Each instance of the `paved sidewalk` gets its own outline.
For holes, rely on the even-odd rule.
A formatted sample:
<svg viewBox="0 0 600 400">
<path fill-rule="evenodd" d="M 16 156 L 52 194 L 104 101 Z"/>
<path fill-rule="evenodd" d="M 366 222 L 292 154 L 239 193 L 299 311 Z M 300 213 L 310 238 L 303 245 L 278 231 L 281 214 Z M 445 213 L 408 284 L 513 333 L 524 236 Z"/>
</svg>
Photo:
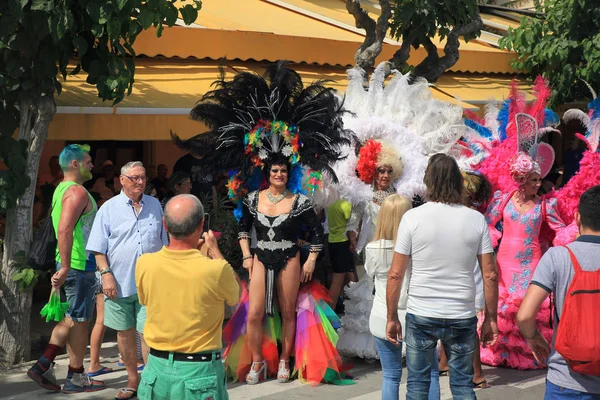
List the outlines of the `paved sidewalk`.
<svg viewBox="0 0 600 400">
<path fill-rule="evenodd" d="M 298 381 L 293 381 L 286 384 L 279 384 L 275 381 L 269 381 L 253 386 L 242 384 L 230 385 L 229 394 L 231 400 L 252 400 L 256 399 L 273 400 L 315 399 L 338 400 L 381 400 L 381 371 L 379 363 L 367 363 L 361 360 L 353 360 L 355 367 L 352 371 L 357 383 L 349 386 L 320 385 L 316 387 L 302 384 Z M 112 399 L 118 390 L 126 384 L 126 373 L 123 367 L 117 367 L 118 353 L 116 342 L 109 342 L 103 344 L 103 365 L 113 368 L 115 372 L 97 378 L 107 383 L 108 389 L 99 392 L 73 395 L 53 394 L 41 389 L 25 375 L 30 364 L 9 370 L 0 376 L 0 399 L 46 399 L 50 400 L 69 399 Z M 526 400 L 542 399 L 544 393 L 545 371 L 519 371 L 506 369 L 486 368 L 487 380 L 492 384 L 491 388 L 476 391 L 478 399 L 486 400 L 497 399 Z M 63 383 L 67 372 L 68 360 L 64 355 L 57 360 L 56 373 L 59 383 Z M 442 390 L 441 400 L 451 399 L 448 377 L 442 377 L 440 383 Z M 404 369 L 400 398 L 405 398 L 406 384 L 406 369 Z M 87 358 L 84 365 L 88 365 Z"/>
</svg>

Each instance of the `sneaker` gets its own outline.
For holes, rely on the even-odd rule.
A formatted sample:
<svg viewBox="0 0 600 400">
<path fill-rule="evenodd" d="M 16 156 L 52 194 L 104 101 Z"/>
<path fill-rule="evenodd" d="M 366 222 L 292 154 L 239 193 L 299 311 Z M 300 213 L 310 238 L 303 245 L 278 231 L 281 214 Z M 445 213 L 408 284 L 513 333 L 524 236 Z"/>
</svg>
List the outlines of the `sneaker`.
<svg viewBox="0 0 600 400">
<path fill-rule="evenodd" d="M 35 382 L 41 387 L 47 390 L 56 392 L 60 392 L 61 389 L 57 382 L 54 371 L 54 366 L 55 364 L 54 361 L 44 373 L 38 363 L 34 364 L 27 372 L 27 376 Z"/>
<path fill-rule="evenodd" d="M 95 380 L 91 378 L 85 373 L 73 373 L 72 377 L 67 379 L 63 387 L 63 393 L 70 394 L 76 393 L 91 392 L 102 390 L 106 388 L 105 384 L 103 382 Z"/>
</svg>

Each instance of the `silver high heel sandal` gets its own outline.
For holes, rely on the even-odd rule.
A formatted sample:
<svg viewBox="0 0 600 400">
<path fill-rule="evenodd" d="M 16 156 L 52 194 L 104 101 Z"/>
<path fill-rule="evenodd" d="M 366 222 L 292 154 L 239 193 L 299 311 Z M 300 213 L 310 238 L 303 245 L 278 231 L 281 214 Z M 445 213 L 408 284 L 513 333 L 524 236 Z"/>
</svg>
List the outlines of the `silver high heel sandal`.
<svg viewBox="0 0 600 400">
<path fill-rule="evenodd" d="M 264 360 L 260 362 L 252 362 L 251 368 L 249 372 L 246 376 L 246 384 L 253 385 L 259 383 L 262 374 L 262 380 L 267 380 L 267 364 L 266 360 Z M 255 365 L 261 365 L 261 367 L 257 372 L 254 368 Z"/>
<path fill-rule="evenodd" d="M 279 383 L 285 383 L 289 381 L 290 375 L 290 369 L 286 367 L 286 362 L 289 363 L 289 360 L 280 360 L 278 374 L 277 379 Z"/>
</svg>

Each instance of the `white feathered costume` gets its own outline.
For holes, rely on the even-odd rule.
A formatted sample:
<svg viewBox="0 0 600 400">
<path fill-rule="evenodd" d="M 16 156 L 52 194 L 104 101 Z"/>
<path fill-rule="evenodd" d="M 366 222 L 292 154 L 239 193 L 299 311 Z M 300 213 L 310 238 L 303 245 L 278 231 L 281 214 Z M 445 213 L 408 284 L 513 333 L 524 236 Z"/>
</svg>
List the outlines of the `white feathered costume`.
<svg viewBox="0 0 600 400">
<path fill-rule="evenodd" d="M 463 124 L 462 107 L 434 99 L 427 82 L 423 80 L 410 81 L 410 76 L 393 71 L 394 77 L 385 85 L 384 62 L 375 69 L 370 80 L 368 91 L 363 86 L 364 71 L 356 67 L 348 71 L 349 81 L 344 104 L 349 113 L 344 116 L 344 127 L 355 133 L 361 146 L 373 139 L 397 153 L 402 172 L 392 185 L 396 193 L 409 199 L 424 195 L 426 189 L 423 180 L 429 157 L 438 152 L 448 153 L 468 128 Z M 333 166 L 339 181 L 338 190 L 341 198 L 353 203 L 353 213 L 347 229 L 359 233 L 356 249 L 360 252 L 373 238 L 380 206 L 373 201 L 375 193 L 372 183 L 365 183 L 356 175 L 359 159 L 354 148 L 348 147 L 345 152 L 349 157 Z M 341 321 L 343 326 L 337 346 L 340 352 L 348 356 L 356 356 L 364 358 L 379 358 L 369 327 L 369 317 L 373 300 L 373 282 L 366 274 L 360 281 L 346 289 L 345 314 Z"/>
</svg>

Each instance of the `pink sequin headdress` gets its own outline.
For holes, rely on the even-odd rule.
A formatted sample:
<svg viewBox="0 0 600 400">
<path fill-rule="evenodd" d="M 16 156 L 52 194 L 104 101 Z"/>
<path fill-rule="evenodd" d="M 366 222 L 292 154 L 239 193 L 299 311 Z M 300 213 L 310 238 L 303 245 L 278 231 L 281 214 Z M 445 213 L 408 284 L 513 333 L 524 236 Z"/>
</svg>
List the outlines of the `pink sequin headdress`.
<svg viewBox="0 0 600 400">
<path fill-rule="evenodd" d="M 522 185 L 531 173 L 537 173 L 543 178 L 548 174 L 554 162 L 554 150 L 549 144 L 543 143 L 538 143 L 540 133 L 536 119 L 530 115 L 525 113 L 517 113 L 515 117 L 515 121 L 517 129 L 518 145 L 518 152 L 510 161 L 510 170 L 511 176 L 517 184 Z"/>
</svg>

